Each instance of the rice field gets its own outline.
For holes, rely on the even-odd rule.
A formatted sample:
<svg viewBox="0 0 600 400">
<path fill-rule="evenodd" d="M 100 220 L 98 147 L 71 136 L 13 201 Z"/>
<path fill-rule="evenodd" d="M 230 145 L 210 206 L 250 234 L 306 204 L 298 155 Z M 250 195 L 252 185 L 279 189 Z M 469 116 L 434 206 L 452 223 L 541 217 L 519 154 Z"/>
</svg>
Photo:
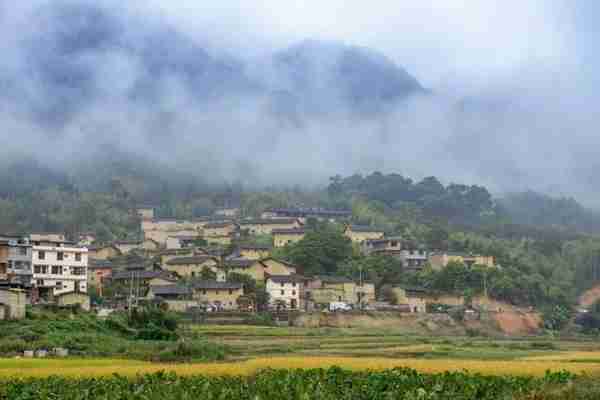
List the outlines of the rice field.
<svg viewBox="0 0 600 400">
<path fill-rule="evenodd" d="M 180 375 L 233 376 L 233 375 L 248 376 L 268 368 L 277 369 L 307 369 L 337 366 L 353 371 L 378 371 L 399 367 L 409 367 L 423 373 L 437 373 L 449 371 L 465 371 L 487 375 L 514 375 L 543 376 L 546 371 L 569 371 L 577 374 L 600 375 L 600 362 L 570 362 L 569 354 L 563 354 L 564 360 L 530 360 L 526 359 L 507 361 L 495 361 L 443 359 L 416 359 L 412 358 L 400 359 L 369 357 L 305 357 L 295 356 L 261 357 L 243 361 L 215 363 L 162 364 L 128 360 L 108 359 L 76 359 L 54 360 L 22 359 L 0 359 L 0 377 L 45 377 L 55 375 L 74 377 L 96 377 L 116 374 L 130 376 L 161 371 L 174 372 Z"/>
</svg>

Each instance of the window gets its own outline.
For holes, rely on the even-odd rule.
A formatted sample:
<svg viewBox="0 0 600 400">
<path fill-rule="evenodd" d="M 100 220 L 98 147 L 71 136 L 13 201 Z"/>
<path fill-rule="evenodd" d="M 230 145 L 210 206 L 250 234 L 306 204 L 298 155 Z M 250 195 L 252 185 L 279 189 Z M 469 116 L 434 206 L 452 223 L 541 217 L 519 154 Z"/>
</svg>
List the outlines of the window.
<svg viewBox="0 0 600 400">
<path fill-rule="evenodd" d="M 51 273 L 55 275 L 61 275 L 63 271 L 62 266 L 53 265 L 51 268 Z"/>
<path fill-rule="evenodd" d="M 207 293 L 207 291 L 205 290 L 200 291 L 202 292 L 202 295 L 206 295 Z"/>
<path fill-rule="evenodd" d="M 282 281 L 280 285 L 282 286 L 280 287 L 284 287 L 284 283 Z"/>
<path fill-rule="evenodd" d="M 64 253 L 62 252 L 57 252 L 57 260 L 62 261 L 64 258 Z"/>
<path fill-rule="evenodd" d="M 215 294 L 218 295 L 219 294 L 219 290 L 216 290 Z"/>
<path fill-rule="evenodd" d="M 37 280 L 36 283 L 37 286 L 42 286 L 44 285 L 44 281 L 42 280 Z"/>
<path fill-rule="evenodd" d="M 229 295 L 232 295 L 233 294 L 233 290 L 231 289 L 229 289 Z"/>
<path fill-rule="evenodd" d="M 27 255 L 27 248 L 25 247 L 19 247 L 19 254 L 22 255 Z"/>
<path fill-rule="evenodd" d="M 285 291 L 283 290 L 281 290 L 281 295 L 284 295 Z"/>
<path fill-rule="evenodd" d="M 294 296 L 296 295 L 296 291 L 294 289 L 292 292 L 293 297 Z"/>
<path fill-rule="evenodd" d="M 45 251 L 38 251 L 38 259 L 43 260 L 45 259 Z"/>
<path fill-rule="evenodd" d="M 71 274 L 74 275 L 84 275 L 86 274 L 86 270 L 85 267 L 71 267 Z"/>
<path fill-rule="evenodd" d="M 396 247 L 398 246 L 398 242 L 396 241 L 391 241 L 391 247 Z"/>
<path fill-rule="evenodd" d="M 48 266 L 46 265 L 35 265 L 34 268 L 34 273 L 39 274 L 47 274 L 48 270 Z"/>
<path fill-rule="evenodd" d="M 82 257 L 81 258 L 81 253 L 76 253 L 75 256 L 75 260 L 77 261 L 81 261 Z"/>
<path fill-rule="evenodd" d="M 62 289 L 63 285 L 62 281 L 57 281 L 55 285 L 56 289 Z"/>
<path fill-rule="evenodd" d="M 296 287 L 296 282 L 293 282 L 292 285 L 292 287 Z"/>
</svg>

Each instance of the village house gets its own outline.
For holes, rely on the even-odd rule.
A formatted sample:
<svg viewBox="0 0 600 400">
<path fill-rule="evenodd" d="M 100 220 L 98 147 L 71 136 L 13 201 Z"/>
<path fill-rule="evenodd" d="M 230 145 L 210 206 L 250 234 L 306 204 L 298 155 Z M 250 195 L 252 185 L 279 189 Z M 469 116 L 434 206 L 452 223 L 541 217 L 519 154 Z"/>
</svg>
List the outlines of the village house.
<svg viewBox="0 0 600 400">
<path fill-rule="evenodd" d="M 367 282 L 363 282 L 358 284 L 349 278 L 336 276 L 327 276 L 319 275 L 312 278 L 307 284 L 306 291 L 308 300 L 315 304 L 322 305 L 327 305 L 332 302 L 342 302 L 360 308 L 361 305 L 372 304 L 375 300 L 375 288 L 373 283 Z"/>
<path fill-rule="evenodd" d="M 118 257 L 122 255 L 121 251 L 113 244 L 108 244 L 104 245 L 93 245 L 88 248 L 88 258 L 90 259 L 103 260 L 107 260 L 113 258 Z"/>
<path fill-rule="evenodd" d="M 8 278 L 8 269 L 9 247 L 9 240 L 0 240 L 0 280 L 4 280 Z"/>
<path fill-rule="evenodd" d="M 242 258 L 230 258 L 225 260 L 225 264 L 228 274 L 233 273 L 247 275 L 251 277 L 258 282 L 264 282 L 264 274 L 267 267 L 259 261 L 257 260 Z"/>
<path fill-rule="evenodd" d="M 269 257 L 272 249 L 271 246 L 265 245 L 240 245 L 238 248 L 239 257 L 248 259 L 253 260 L 263 259 Z"/>
<path fill-rule="evenodd" d="M 425 288 L 410 287 L 390 286 L 382 289 L 382 292 L 387 292 L 390 299 L 393 303 L 400 306 L 404 305 L 406 309 L 413 313 L 425 313 L 429 296 Z"/>
<path fill-rule="evenodd" d="M 295 243 L 303 239 L 305 235 L 305 230 L 302 228 L 292 228 L 288 229 L 274 229 L 272 231 L 274 247 L 278 248 L 286 246 L 286 245 Z"/>
<path fill-rule="evenodd" d="M 96 241 L 96 237 L 95 233 L 91 232 L 83 232 L 85 233 L 81 233 L 78 235 L 77 244 L 80 246 L 90 246 Z"/>
<path fill-rule="evenodd" d="M 206 268 L 216 273 L 218 281 L 225 281 L 225 273 L 219 266 L 219 262 L 217 258 L 205 255 L 197 255 L 199 256 L 179 257 L 170 259 L 165 263 L 163 268 L 168 271 L 175 273 L 180 277 L 199 277 L 202 271 Z"/>
<path fill-rule="evenodd" d="M 166 250 L 180 249 L 188 247 L 193 247 L 196 241 L 202 237 L 199 235 L 191 235 L 177 234 L 172 236 L 168 236 L 166 243 Z"/>
<path fill-rule="evenodd" d="M 436 252 L 431 254 L 430 254 L 428 259 L 429 263 L 433 269 L 438 270 L 446 267 L 450 262 L 458 262 L 470 267 L 474 265 L 480 265 L 492 268 L 495 266 L 495 258 L 492 256 L 487 256 L 464 253 L 442 252 Z"/>
<path fill-rule="evenodd" d="M 31 279 L 31 283 L 37 291 L 40 298 L 50 300 L 55 296 L 66 293 L 73 292 L 87 292 L 87 282 L 88 252 L 87 248 L 77 246 L 71 242 L 60 240 L 44 240 L 40 237 L 36 237 L 37 240 L 33 241 L 32 252 L 32 263 L 33 273 Z M 62 237 L 60 236 L 48 236 L 52 239 Z"/>
<path fill-rule="evenodd" d="M 289 275 L 266 275 L 266 290 L 269 295 L 269 306 L 274 309 L 284 309 L 297 310 L 301 308 L 301 297 L 303 297 L 304 283 L 307 278 L 294 274 Z"/>
<path fill-rule="evenodd" d="M 243 287 L 242 283 L 232 282 L 206 281 L 198 281 L 193 283 L 193 298 L 201 304 L 209 304 L 215 306 L 219 309 L 228 310 L 238 310 L 238 300 L 243 294 Z"/>
<path fill-rule="evenodd" d="M 124 255 L 128 253 L 141 247 L 142 241 L 134 240 L 120 240 L 114 242 L 114 246 L 118 249 L 120 253 Z"/>
<path fill-rule="evenodd" d="M 240 231 L 245 231 L 252 235 L 270 235 L 274 229 L 286 229 L 299 228 L 301 225 L 298 219 L 280 218 L 282 219 L 255 219 L 241 220 L 239 223 Z"/>
<path fill-rule="evenodd" d="M 103 296 L 104 281 L 110 278 L 112 274 L 113 268 L 113 263 L 108 260 L 102 260 L 88 259 L 88 285 L 95 287 L 98 291 L 99 296 Z"/>
<path fill-rule="evenodd" d="M 144 238 L 153 240 L 162 246 L 166 246 L 167 239 L 171 236 L 185 235 L 190 236 L 195 236 L 199 235 L 205 225 L 211 222 L 209 218 L 197 218 L 189 220 L 182 220 L 167 218 L 141 220 L 141 228 Z"/>
<path fill-rule="evenodd" d="M 383 230 L 376 228 L 367 226 L 351 225 L 347 225 L 344 231 L 344 235 L 350 239 L 354 243 L 361 243 L 367 240 L 372 240 L 381 239 L 385 236 Z"/>
<path fill-rule="evenodd" d="M 139 205 L 136 210 L 138 217 L 142 219 L 143 220 L 150 220 L 154 219 L 154 211 L 155 207 L 151 205 Z"/>
<path fill-rule="evenodd" d="M 155 260 L 156 260 L 158 264 L 163 265 L 168 261 L 174 258 L 183 257 L 187 257 L 197 255 L 206 255 L 208 254 L 201 249 L 197 248 L 187 247 L 188 248 L 174 249 L 168 249 L 159 251 L 155 256 Z"/>
<path fill-rule="evenodd" d="M 214 210 L 214 214 L 215 216 L 220 217 L 231 218 L 235 218 L 239 216 L 240 214 L 240 208 L 238 207 L 225 207 Z"/>
<path fill-rule="evenodd" d="M 22 285 L 14 285 L 7 282 L 0 285 L 0 320 L 16 320 L 25 318 L 26 314 L 26 307 L 27 297 Z"/>
<path fill-rule="evenodd" d="M 55 300 L 57 305 L 63 307 L 73 306 L 78 305 L 82 310 L 86 311 L 90 311 L 90 297 L 86 293 L 82 293 L 78 291 L 70 291 L 72 292 L 61 293 L 55 296 Z"/>
<path fill-rule="evenodd" d="M 229 236 L 218 236 L 204 237 L 208 245 L 218 245 L 227 246 L 231 244 L 232 242 L 232 236 L 228 235 Z"/>
<path fill-rule="evenodd" d="M 314 218 L 318 220 L 324 220 L 333 221 L 345 219 L 351 217 L 351 211 L 347 210 L 331 210 L 319 208 L 273 208 L 265 210 L 261 215 L 261 218 L 265 219 L 282 218 L 297 218 L 303 221 L 309 218 Z"/>
<path fill-rule="evenodd" d="M 134 288 L 138 294 L 143 296 L 151 286 L 163 286 L 175 284 L 176 280 L 172 274 L 166 271 L 158 270 L 147 270 L 139 268 L 140 269 L 131 269 L 123 271 L 113 271 L 113 272 L 110 278 L 105 280 L 106 283 L 117 284 L 125 290 L 129 288 Z"/>
<path fill-rule="evenodd" d="M 4 253 L 0 257 L 0 271 L 2 268 L 2 264 L 6 263 L 6 278 L 17 277 L 21 282 L 30 283 L 32 274 L 31 260 L 32 258 L 30 239 L 17 236 L 4 236 L 0 238 L 0 253 Z"/>
<path fill-rule="evenodd" d="M 221 222 L 213 222 L 205 224 L 202 229 L 204 239 L 211 237 L 220 237 L 229 236 L 233 234 L 237 227 L 234 222 L 230 221 L 223 221 Z"/>
<path fill-rule="evenodd" d="M 265 273 L 271 275 L 286 275 L 301 274 L 303 271 L 297 266 L 288 262 L 270 257 L 259 261 L 265 266 Z"/>
<path fill-rule="evenodd" d="M 410 271 L 420 271 L 428 261 L 428 255 L 426 250 L 412 241 L 404 240 L 400 237 L 386 237 L 381 239 L 366 240 L 361 243 L 361 253 L 364 255 L 384 255 L 393 257 L 400 260 L 405 270 Z"/>
</svg>

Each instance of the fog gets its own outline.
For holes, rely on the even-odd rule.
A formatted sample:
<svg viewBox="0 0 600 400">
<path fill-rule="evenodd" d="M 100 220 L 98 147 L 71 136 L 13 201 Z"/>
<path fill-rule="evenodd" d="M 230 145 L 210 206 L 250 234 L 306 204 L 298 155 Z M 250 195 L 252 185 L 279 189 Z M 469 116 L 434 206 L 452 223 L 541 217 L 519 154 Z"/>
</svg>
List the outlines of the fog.
<svg viewBox="0 0 600 400">
<path fill-rule="evenodd" d="M 597 104 L 599 99 L 594 25 L 599 8 L 591 1 L 395 1 L 349 2 L 340 0 L 291 2 L 223 0 L 215 3 L 188 0 L 74 1 L 29 1 L 24 4 L 0 0 L 0 120 L 1 156 L 5 161 L 31 155 L 56 168 L 74 168 L 108 145 L 211 180 L 240 180 L 252 184 L 323 184 L 330 175 L 372 171 L 397 172 L 418 178 L 434 174 L 445 181 L 484 184 L 496 193 L 532 189 L 555 195 L 572 195 L 589 205 L 600 205 L 597 198 L 599 162 L 595 151 L 599 143 Z"/>
</svg>

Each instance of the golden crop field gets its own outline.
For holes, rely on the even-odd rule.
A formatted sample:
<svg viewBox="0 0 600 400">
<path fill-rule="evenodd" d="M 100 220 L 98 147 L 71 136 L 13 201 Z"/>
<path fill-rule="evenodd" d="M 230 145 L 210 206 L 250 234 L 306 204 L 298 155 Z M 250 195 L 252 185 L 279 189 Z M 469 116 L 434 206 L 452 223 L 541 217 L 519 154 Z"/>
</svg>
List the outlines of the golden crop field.
<svg viewBox="0 0 600 400">
<path fill-rule="evenodd" d="M 573 363 L 557 360 L 528 360 L 498 361 L 440 359 L 431 360 L 425 359 L 406 359 L 347 357 L 264 357 L 238 362 L 215 363 L 160 364 L 126 360 L 107 359 L 99 360 L 78 359 L 56 360 L 0 359 L 0 377 L 40 377 L 54 375 L 60 375 L 76 377 L 105 376 L 116 373 L 128 376 L 144 373 L 162 371 L 171 371 L 183 375 L 250 375 L 262 369 L 268 368 L 283 369 L 340 367 L 352 370 L 379 370 L 397 367 L 410 367 L 422 372 L 467 371 L 491 375 L 525 375 L 542 376 L 548 370 L 555 371 L 566 370 L 576 373 L 585 373 L 593 375 L 600 375 L 600 363 Z"/>
</svg>

